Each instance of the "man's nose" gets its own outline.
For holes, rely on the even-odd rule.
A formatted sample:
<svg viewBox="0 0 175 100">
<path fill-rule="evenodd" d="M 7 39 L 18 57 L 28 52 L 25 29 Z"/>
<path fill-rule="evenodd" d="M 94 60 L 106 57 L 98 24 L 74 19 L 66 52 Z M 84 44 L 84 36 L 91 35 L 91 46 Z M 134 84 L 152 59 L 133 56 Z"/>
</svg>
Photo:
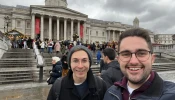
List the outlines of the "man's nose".
<svg viewBox="0 0 175 100">
<path fill-rule="evenodd" d="M 131 56 L 130 63 L 138 63 L 138 59 L 135 54 L 134 52 Z"/>
<path fill-rule="evenodd" d="M 79 68 L 83 67 L 83 65 L 81 61 L 78 62 L 78 67 L 81 67 Z"/>
</svg>

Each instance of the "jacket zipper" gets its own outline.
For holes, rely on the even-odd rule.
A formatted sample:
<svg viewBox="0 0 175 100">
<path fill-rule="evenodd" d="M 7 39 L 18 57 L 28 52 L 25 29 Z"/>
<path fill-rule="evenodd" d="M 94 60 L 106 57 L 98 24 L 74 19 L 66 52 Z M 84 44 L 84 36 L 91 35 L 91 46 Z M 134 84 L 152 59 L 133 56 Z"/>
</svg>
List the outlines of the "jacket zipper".
<svg viewBox="0 0 175 100">
<path fill-rule="evenodd" d="M 109 91 L 109 93 L 113 95 L 119 100 L 121 99 L 116 95 L 113 93 Z"/>
</svg>

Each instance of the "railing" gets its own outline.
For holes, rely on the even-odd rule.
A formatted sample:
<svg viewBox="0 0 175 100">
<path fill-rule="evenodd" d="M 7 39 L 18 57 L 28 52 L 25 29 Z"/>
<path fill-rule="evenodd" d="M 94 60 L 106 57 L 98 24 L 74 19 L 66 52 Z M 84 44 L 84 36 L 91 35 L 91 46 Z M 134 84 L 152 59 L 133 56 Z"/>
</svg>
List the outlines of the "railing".
<svg viewBox="0 0 175 100">
<path fill-rule="evenodd" d="M 8 45 L 7 40 L 6 41 L 5 37 L 0 37 L 0 42 L 1 40 L 3 44 L 4 42 L 7 46 Z M 8 48 L 4 49 L 5 48 L 0 47 L 1 50 L 6 51 L 8 50 Z"/>
<path fill-rule="evenodd" d="M 43 68 L 45 64 L 44 65 L 44 60 L 39 51 L 34 41 L 33 43 L 33 49 L 35 54 L 35 58 L 37 61 L 37 68 L 39 68 L 39 82 L 43 82 Z"/>
<path fill-rule="evenodd" d="M 11 45 L 10 44 L 10 40 L 8 40 L 4 35 L 3 37 L 1 33 L 0 38 L 0 60 L 1 58 L 6 51 L 7 53 L 7 51 Z"/>
<path fill-rule="evenodd" d="M 161 57 L 159 58 L 164 57 L 168 59 L 171 58 L 175 58 L 175 51 L 173 52 L 154 52 L 155 54 L 160 56 Z"/>
</svg>

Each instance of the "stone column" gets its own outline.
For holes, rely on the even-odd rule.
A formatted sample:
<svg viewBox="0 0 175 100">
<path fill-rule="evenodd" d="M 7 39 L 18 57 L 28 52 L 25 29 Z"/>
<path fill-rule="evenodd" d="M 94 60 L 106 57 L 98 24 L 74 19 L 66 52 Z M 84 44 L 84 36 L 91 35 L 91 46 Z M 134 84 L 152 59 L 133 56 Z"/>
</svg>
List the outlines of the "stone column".
<svg viewBox="0 0 175 100">
<path fill-rule="evenodd" d="M 12 29 L 15 29 L 16 25 L 16 21 L 15 18 L 12 18 Z"/>
<path fill-rule="evenodd" d="M 31 38 L 34 39 L 35 39 L 35 14 L 32 14 L 32 18 L 31 23 L 32 23 L 31 26 Z"/>
<path fill-rule="evenodd" d="M 24 19 L 22 19 L 22 28 L 23 26 L 22 31 L 24 34 L 25 36 L 26 34 L 26 29 L 25 31 L 26 27 L 26 20 Z"/>
<path fill-rule="evenodd" d="M 71 41 L 73 41 L 73 27 L 74 23 L 73 25 L 73 19 L 71 19 Z"/>
<path fill-rule="evenodd" d="M 86 32 L 86 22 L 84 22 L 83 27 L 84 27 L 83 30 L 84 28 L 83 33 L 83 41 L 86 42 L 85 38 Z"/>
<path fill-rule="evenodd" d="M 67 20 L 68 19 L 64 18 L 64 40 L 68 39 L 66 38 L 67 36 L 66 37 L 67 29 Z"/>
<path fill-rule="evenodd" d="M 111 41 L 110 30 L 108 30 L 108 34 L 109 38 L 108 37 L 108 42 Z"/>
<path fill-rule="evenodd" d="M 106 30 L 106 42 L 108 42 L 108 30 Z"/>
<path fill-rule="evenodd" d="M 80 21 L 78 20 L 77 33 L 78 31 L 79 40 L 80 42 Z"/>
<path fill-rule="evenodd" d="M 52 16 L 49 16 L 49 40 L 52 39 Z"/>
<path fill-rule="evenodd" d="M 41 15 L 41 26 L 40 30 L 41 34 L 40 32 L 40 38 L 42 42 L 44 39 L 43 37 L 44 33 L 44 17 L 45 16 Z"/>
<path fill-rule="evenodd" d="M 90 36 L 91 38 L 90 33 L 90 28 L 89 26 L 88 30 L 89 42 L 90 45 L 90 38 L 91 40 Z"/>
<path fill-rule="evenodd" d="M 60 21 L 59 23 L 59 17 L 57 17 L 57 40 L 59 40 L 60 33 L 59 32 L 60 28 L 59 30 L 59 25 Z"/>
<path fill-rule="evenodd" d="M 113 41 L 115 41 L 115 30 L 113 30 Z"/>
</svg>

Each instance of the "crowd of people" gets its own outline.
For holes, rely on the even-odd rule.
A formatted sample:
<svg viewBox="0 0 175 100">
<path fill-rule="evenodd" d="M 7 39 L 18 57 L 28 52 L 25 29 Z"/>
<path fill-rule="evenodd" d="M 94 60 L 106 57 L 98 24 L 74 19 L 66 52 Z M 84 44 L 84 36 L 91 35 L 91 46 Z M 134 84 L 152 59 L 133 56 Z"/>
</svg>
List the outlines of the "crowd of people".
<svg viewBox="0 0 175 100">
<path fill-rule="evenodd" d="M 33 48 L 32 43 L 33 45 L 33 39 L 32 39 L 29 37 L 13 37 L 15 38 L 11 38 L 11 48 L 17 48 L 28 49 L 32 49 Z"/>
</svg>

